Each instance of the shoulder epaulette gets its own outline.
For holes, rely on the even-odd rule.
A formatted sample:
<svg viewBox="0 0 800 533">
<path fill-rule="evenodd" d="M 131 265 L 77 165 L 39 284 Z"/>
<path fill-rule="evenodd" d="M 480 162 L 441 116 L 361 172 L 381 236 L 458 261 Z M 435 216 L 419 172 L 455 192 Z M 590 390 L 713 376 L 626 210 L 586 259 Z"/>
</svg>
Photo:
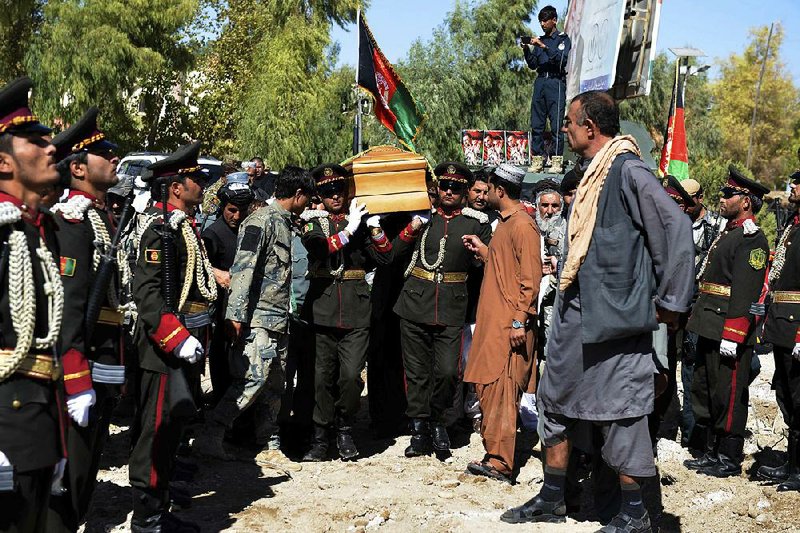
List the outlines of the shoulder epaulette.
<svg viewBox="0 0 800 533">
<path fill-rule="evenodd" d="M 330 215 L 326 210 L 306 210 L 301 213 L 300 218 L 307 222 L 319 218 L 324 218 Z"/>
<path fill-rule="evenodd" d="M 465 216 L 478 220 L 482 224 L 489 224 L 489 218 L 487 214 L 469 207 L 466 207 L 462 209 L 461 213 Z"/>
<path fill-rule="evenodd" d="M 59 213 L 65 220 L 72 221 L 80 221 L 84 220 L 86 212 L 93 204 L 92 200 L 84 196 L 74 196 L 63 202 L 56 203 L 50 210 L 53 214 Z"/>
<path fill-rule="evenodd" d="M 0 226 L 9 224 L 13 224 L 17 222 L 21 219 L 21 213 L 20 209 L 10 202 L 0 202 Z"/>
<path fill-rule="evenodd" d="M 760 229 L 752 220 L 748 219 L 743 223 L 743 229 L 744 235 L 753 235 L 757 233 Z"/>
</svg>

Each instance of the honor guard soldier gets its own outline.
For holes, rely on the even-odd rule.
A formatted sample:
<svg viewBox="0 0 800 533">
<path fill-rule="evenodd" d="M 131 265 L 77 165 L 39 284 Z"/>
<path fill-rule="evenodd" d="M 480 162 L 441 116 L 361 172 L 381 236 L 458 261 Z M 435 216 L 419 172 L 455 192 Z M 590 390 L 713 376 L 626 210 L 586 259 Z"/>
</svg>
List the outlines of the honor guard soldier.
<svg viewBox="0 0 800 533">
<path fill-rule="evenodd" d="M 133 297 L 139 314 L 134 336 L 139 358 L 139 368 L 136 376 L 138 437 L 132 447 L 129 475 L 134 497 L 131 527 L 132 532 L 195 531 L 197 526 L 180 521 L 169 512 L 169 483 L 173 469 L 175 456 L 185 425 L 196 413 L 194 387 L 199 377 L 211 318 L 208 305 L 217 299 L 217 287 L 213 272 L 193 217 L 203 198 L 203 191 L 207 178 L 197 161 L 200 146 L 198 142 L 181 147 L 168 157 L 150 165 L 142 178 L 151 184 L 151 196 L 157 202 L 146 211 L 140 226 L 143 230 L 137 238 L 138 257 L 133 276 Z"/>
<path fill-rule="evenodd" d="M 394 309 L 401 320 L 401 340 L 407 384 L 407 415 L 411 420 L 411 445 L 404 450 L 407 457 L 430 454 L 432 448 L 439 452 L 449 452 L 450 445 L 444 418 L 445 412 L 452 404 L 458 377 L 462 332 L 465 323 L 467 306 L 467 272 L 471 266 L 479 264 L 472 253 L 465 248 L 461 238 L 465 235 L 478 235 L 485 244 L 491 239 L 491 228 L 487 214 L 463 206 L 468 183 L 472 180 L 472 173 L 464 164 L 446 161 L 433 170 L 438 179 L 438 207 L 431 213 L 418 214 L 393 242 L 393 257 L 397 258 L 411 254 L 402 291 Z"/>
<path fill-rule="evenodd" d="M 41 124 L 28 107 L 28 94 L 32 85 L 30 78 L 24 77 L 11 82 L 0 91 L 0 531 L 49 532 L 46 521 L 51 485 L 63 474 L 65 451 L 62 440 L 64 408 L 61 404 L 61 366 L 54 356 L 63 314 L 64 294 L 58 267 L 54 223 L 39 203 L 42 196 L 58 182 L 59 176 L 55 164 L 55 148 L 50 141 L 50 129 Z M 68 377 L 70 395 L 92 389 L 87 369 Z"/>
<path fill-rule="evenodd" d="M 336 428 L 338 453 L 343 460 L 356 459 L 358 452 L 351 434 L 352 425 L 358 411 L 363 384 L 361 377 L 367 354 L 371 311 L 370 290 L 364 275 L 378 264 L 389 264 L 391 245 L 380 226 L 378 216 L 370 217 L 362 224 L 366 209 L 354 199 L 350 201 L 348 172 L 338 164 L 322 164 L 311 171 L 325 210 L 306 211 L 300 216 L 305 223 L 301 242 L 308 251 L 311 282 L 304 305 L 304 318 L 313 325 L 315 340 L 315 404 L 313 419 L 315 428 L 312 448 L 303 459 L 309 461 L 321 461 L 327 457 L 329 429 L 333 423 Z"/>
<path fill-rule="evenodd" d="M 751 306 L 758 301 L 765 279 L 769 248 L 763 232 L 756 226 L 754 217 L 763 204 L 762 198 L 768 189 L 742 175 L 735 167 L 731 166 L 726 184 L 721 189 L 720 214 L 729 221 L 712 246 L 699 273 L 699 296 L 693 307 L 686 329 L 699 335 L 692 385 L 692 402 L 699 431 L 706 432 L 706 451 L 700 458 L 684 462 L 688 468 L 716 477 L 736 476 L 740 475 L 749 395 L 748 390 L 751 362 L 756 336 Z"/>
<path fill-rule="evenodd" d="M 234 343 L 231 353 L 231 386 L 226 390 L 214 409 L 206 414 L 206 423 L 194 444 L 196 453 L 224 460 L 235 459 L 223 447 L 225 432 L 246 409 L 253 407 L 256 426 L 256 441 L 265 448 L 255 457 L 258 464 L 283 470 L 299 470 L 301 466 L 290 461 L 281 451 L 277 420 L 286 383 L 285 373 L 291 310 L 292 270 L 291 244 L 294 220 L 305 208 L 314 192 L 314 182 L 307 170 L 287 165 L 277 180 L 274 202 L 257 210 L 245 219 L 239 229 L 236 255 L 230 270 L 231 277 L 226 316 L 226 323 Z"/>
<path fill-rule="evenodd" d="M 63 323 L 61 334 L 62 359 L 65 366 L 78 365 L 78 374 L 92 373 L 89 388 L 81 392 L 72 391 L 74 384 L 83 381 L 65 379 L 68 394 L 67 405 L 71 422 L 67 436 L 68 463 L 65 472 L 66 493 L 51 497 L 48 527 L 51 531 L 76 531 L 85 518 L 94 488 L 102 449 L 107 438 L 111 415 L 125 378 L 125 368 L 120 344 L 122 332 L 123 315 L 119 310 L 119 295 L 116 271 L 116 254 L 112 247 L 113 230 L 105 207 L 106 191 L 117 182 L 116 169 L 118 158 L 114 153 L 115 147 L 97 127 L 98 108 L 91 108 L 77 122 L 54 138 L 58 170 L 70 189 L 66 200 L 51 207 L 58 227 L 61 273 L 65 296 L 65 316 L 71 318 Z M 98 275 L 102 256 L 110 253 L 114 259 L 105 268 L 112 268 L 112 275 L 102 280 Z M 99 310 L 98 316 L 86 316 L 91 304 Z M 128 267 L 124 260 L 119 266 Z"/>
<path fill-rule="evenodd" d="M 756 472 L 760 478 L 779 483 L 777 491 L 800 491 L 800 212 L 800 170 L 791 176 L 792 183 L 789 201 L 794 206 L 795 214 L 779 238 L 772 267 L 769 276 L 769 288 L 771 292 L 771 302 L 764 327 L 764 340 L 773 344 L 775 370 L 773 385 L 778 403 L 789 430 L 788 445 L 788 461 L 779 467 L 760 466 Z"/>
</svg>

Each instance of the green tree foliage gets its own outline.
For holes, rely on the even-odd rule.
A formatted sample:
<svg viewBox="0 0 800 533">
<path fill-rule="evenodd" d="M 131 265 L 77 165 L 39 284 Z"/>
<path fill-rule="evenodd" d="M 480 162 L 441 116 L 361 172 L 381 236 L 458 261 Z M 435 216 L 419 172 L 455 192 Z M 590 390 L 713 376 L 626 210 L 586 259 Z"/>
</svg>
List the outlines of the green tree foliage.
<svg viewBox="0 0 800 533">
<path fill-rule="evenodd" d="M 184 134 L 190 134 L 186 108 L 174 99 L 174 95 L 193 60 L 192 51 L 184 31 L 198 11 L 198 0 L 50 0 L 44 8 L 44 22 L 27 55 L 26 66 L 36 85 L 34 96 L 36 109 L 46 122 L 68 124 L 75 120 L 92 104 L 101 107 L 103 126 L 124 149 L 140 149 L 145 142 L 148 148 L 173 148 L 185 141 Z"/>
<path fill-rule="evenodd" d="M 795 149 L 798 140 L 797 133 L 800 122 L 800 95 L 780 56 L 780 48 L 784 35 L 783 28 L 778 24 L 773 34 L 758 106 L 758 112 L 753 145 L 753 156 L 750 170 L 759 181 L 772 187 L 781 187 L 785 182 L 785 176 L 796 166 Z M 751 41 L 742 54 L 734 54 L 721 63 L 721 77 L 712 84 L 714 104 L 712 113 L 722 132 L 722 145 L 728 158 L 744 163 L 747 158 L 749 135 L 757 82 L 764 57 L 768 28 L 764 27 L 751 30 Z"/>
<path fill-rule="evenodd" d="M 534 0 L 489 0 L 476 3 L 457 2 L 453 10 L 427 41 L 418 40 L 412 45 L 407 58 L 398 65 L 398 70 L 414 96 L 425 105 L 428 117 L 415 144 L 432 161 L 461 158 L 459 131 L 464 128 L 524 130 L 529 129 L 530 113 L 530 101 L 535 74 L 525 65 L 521 49 L 517 44 L 517 36 L 530 34 L 531 13 L 537 5 Z"/>
<path fill-rule="evenodd" d="M 39 28 L 43 19 L 43 7 L 46 0 L 0 0 L 0 81 L 7 82 L 25 73 L 24 62 L 32 36 Z"/>
</svg>

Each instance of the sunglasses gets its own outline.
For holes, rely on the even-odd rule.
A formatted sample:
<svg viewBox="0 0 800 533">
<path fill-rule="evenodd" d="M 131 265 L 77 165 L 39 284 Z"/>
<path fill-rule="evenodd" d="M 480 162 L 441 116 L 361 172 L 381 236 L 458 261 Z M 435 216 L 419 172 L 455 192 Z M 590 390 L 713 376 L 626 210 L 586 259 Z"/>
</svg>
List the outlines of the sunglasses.
<svg viewBox="0 0 800 533">
<path fill-rule="evenodd" d="M 454 193 L 463 192 L 465 188 L 465 184 L 452 180 L 446 179 L 444 180 L 439 180 L 438 187 L 440 191 L 445 192 L 449 190 Z"/>
<path fill-rule="evenodd" d="M 330 198 L 336 195 L 342 196 L 346 189 L 346 183 L 342 182 L 333 182 L 322 185 L 318 187 L 317 191 L 320 196 L 324 198 Z"/>
<path fill-rule="evenodd" d="M 721 187 L 720 192 L 723 199 L 729 199 L 737 195 L 746 195 L 747 193 L 743 191 L 730 187 Z"/>
</svg>

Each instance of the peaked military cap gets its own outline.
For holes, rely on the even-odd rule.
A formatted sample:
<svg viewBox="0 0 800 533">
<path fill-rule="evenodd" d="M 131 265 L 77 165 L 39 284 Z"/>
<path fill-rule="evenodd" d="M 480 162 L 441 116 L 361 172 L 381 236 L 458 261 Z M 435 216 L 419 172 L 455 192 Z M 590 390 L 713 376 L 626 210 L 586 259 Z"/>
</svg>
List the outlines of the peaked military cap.
<svg viewBox="0 0 800 533">
<path fill-rule="evenodd" d="M 729 187 L 738 191 L 753 195 L 759 198 L 761 198 L 770 191 L 768 188 L 745 176 L 733 165 L 729 165 L 729 175 L 725 185 L 725 187 Z"/>
<path fill-rule="evenodd" d="M 473 180 L 473 174 L 467 166 L 458 162 L 442 162 L 434 168 L 434 173 L 437 178 L 441 180 L 450 180 L 460 182 L 467 184 Z"/>
<path fill-rule="evenodd" d="M 142 175 L 142 180 L 146 182 L 163 177 L 177 176 L 188 177 L 199 177 L 207 180 L 207 175 L 199 164 L 198 159 L 200 148 L 200 141 L 178 147 L 178 149 L 167 157 L 163 159 L 150 164 Z"/>
<path fill-rule="evenodd" d="M 316 185 L 321 185 L 332 181 L 341 180 L 345 180 L 349 175 L 346 169 L 340 165 L 331 163 L 324 163 L 311 170 L 311 174 L 315 181 Z"/>
<path fill-rule="evenodd" d="M 97 128 L 97 116 L 100 110 L 96 107 L 90 107 L 77 122 L 57 135 L 52 141 L 56 148 L 56 161 L 62 160 L 71 154 L 82 152 L 105 152 L 117 149 L 117 145 L 107 140 L 105 134 Z"/>
<path fill-rule="evenodd" d="M 670 196 L 678 202 L 690 207 L 693 207 L 695 204 L 694 200 L 690 194 L 684 188 L 679 180 L 671 175 L 667 175 L 665 182 L 665 190 Z"/>
<path fill-rule="evenodd" d="M 51 133 L 51 129 L 40 123 L 38 119 L 29 108 L 28 95 L 33 84 L 30 78 L 26 76 L 16 79 L 5 86 L 0 92 L 0 133 L 39 133 L 45 135 Z"/>
</svg>

